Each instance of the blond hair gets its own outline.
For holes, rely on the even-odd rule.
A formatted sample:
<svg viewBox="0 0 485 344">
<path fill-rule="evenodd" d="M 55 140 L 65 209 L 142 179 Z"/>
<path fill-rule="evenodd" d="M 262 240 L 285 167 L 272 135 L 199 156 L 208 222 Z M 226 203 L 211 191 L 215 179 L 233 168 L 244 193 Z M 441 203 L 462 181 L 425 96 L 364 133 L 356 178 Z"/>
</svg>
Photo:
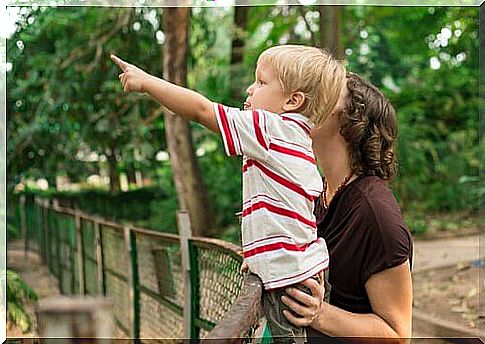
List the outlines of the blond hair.
<svg viewBox="0 0 485 344">
<path fill-rule="evenodd" d="M 284 94 L 290 94 L 294 92 L 299 91 L 305 94 L 305 101 L 303 105 L 299 110 L 302 114 L 309 118 L 316 125 L 321 124 L 331 113 L 335 111 L 342 91 L 346 83 L 346 74 L 345 67 L 324 50 L 313 47 L 294 45 L 282 45 L 272 47 L 264 51 L 259 58 L 270 62 L 276 70 Z"/>
</svg>

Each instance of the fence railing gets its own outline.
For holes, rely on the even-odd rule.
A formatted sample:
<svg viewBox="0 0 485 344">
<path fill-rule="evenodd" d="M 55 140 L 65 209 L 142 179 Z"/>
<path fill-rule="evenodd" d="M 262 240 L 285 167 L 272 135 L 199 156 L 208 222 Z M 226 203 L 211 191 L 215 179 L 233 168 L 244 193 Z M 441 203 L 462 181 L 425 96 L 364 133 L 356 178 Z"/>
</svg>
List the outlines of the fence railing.
<svg viewBox="0 0 485 344">
<path fill-rule="evenodd" d="M 117 332 L 114 337 L 131 338 L 170 338 L 174 340 L 186 338 L 211 338 L 210 331 L 224 318 L 220 326 L 215 329 L 215 337 L 247 339 L 253 336 L 258 326 L 260 306 L 261 282 L 254 276 L 248 275 L 244 277 L 240 270 L 242 259 L 239 246 L 216 239 L 191 237 L 187 214 L 179 213 L 178 218 L 179 236 L 113 222 L 72 209 L 60 207 L 46 199 L 20 197 L 21 224 L 26 250 L 36 250 L 58 279 L 61 293 L 71 295 L 105 295 L 113 301 L 113 310 Z M 233 326 L 222 325 L 228 322 Z"/>
</svg>

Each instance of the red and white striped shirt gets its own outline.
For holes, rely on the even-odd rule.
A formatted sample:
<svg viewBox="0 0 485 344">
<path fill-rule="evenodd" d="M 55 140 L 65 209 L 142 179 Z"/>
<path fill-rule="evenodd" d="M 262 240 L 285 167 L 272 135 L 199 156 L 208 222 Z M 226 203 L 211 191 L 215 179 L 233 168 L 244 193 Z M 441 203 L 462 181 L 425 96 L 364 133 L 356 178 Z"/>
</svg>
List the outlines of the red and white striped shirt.
<svg viewBox="0 0 485 344">
<path fill-rule="evenodd" d="M 283 287 L 303 281 L 328 267 L 328 254 L 325 242 L 322 238 L 317 238 L 317 232 L 315 218 L 313 213 L 314 201 L 321 193 L 323 186 L 311 147 L 312 143 L 310 136 L 311 124 L 310 120 L 301 114 L 294 113 L 276 114 L 261 110 L 242 110 L 215 103 L 214 108 L 227 155 L 232 156 L 243 155 L 243 193 L 242 232 L 243 254 L 250 270 L 258 275 L 262 280 L 266 290 Z"/>
</svg>

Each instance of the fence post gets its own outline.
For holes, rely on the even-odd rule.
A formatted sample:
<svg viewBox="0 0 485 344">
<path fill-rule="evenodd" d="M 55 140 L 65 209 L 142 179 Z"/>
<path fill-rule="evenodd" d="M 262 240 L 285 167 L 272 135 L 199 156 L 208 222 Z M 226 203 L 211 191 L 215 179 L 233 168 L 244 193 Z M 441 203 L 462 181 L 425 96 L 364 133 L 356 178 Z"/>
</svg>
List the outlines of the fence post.
<svg viewBox="0 0 485 344">
<path fill-rule="evenodd" d="M 112 301 L 104 297 L 88 297 L 84 298 L 76 297 L 57 296 L 42 299 L 36 307 L 37 322 L 39 335 L 43 337 L 39 342 L 47 344 L 57 344 L 61 343 L 68 344 L 108 344 L 112 342 L 111 338 L 113 334 L 114 327 L 113 310 L 114 306 Z"/>
<path fill-rule="evenodd" d="M 50 267 L 50 259 L 49 255 L 50 251 L 49 246 L 50 248 L 49 227 L 49 199 L 45 199 L 43 203 L 43 212 L 44 234 L 44 260 L 48 267 L 49 265 Z"/>
<path fill-rule="evenodd" d="M 35 197 L 35 208 L 36 224 L 35 228 L 36 232 L 36 236 L 37 252 L 42 258 L 42 235 L 43 231 L 42 220 L 42 201 L 40 197 L 36 196 Z"/>
<path fill-rule="evenodd" d="M 76 241 L 77 259 L 78 273 L 79 295 L 85 295 L 85 291 L 84 256 L 84 247 L 82 238 L 81 227 L 81 218 L 78 210 L 76 207 L 75 212 L 75 231 Z"/>
<path fill-rule="evenodd" d="M 96 251 L 97 273 L 97 281 L 98 293 L 103 294 L 101 295 L 106 295 L 105 275 L 104 272 L 104 264 L 103 247 L 102 238 L 98 221 L 94 221 L 95 239 Z"/>
<path fill-rule="evenodd" d="M 57 265 L 58 276 L 60 289 L 61 293 L 66 293 L 66 291 L 63 285 L 63 268 L 61 263 L 62 261 L 61 253 L 62 255 L 61 246 L 61 230 L 62 222 L 60 225 L 60 220 L 58 212 L 54 219 L 55 225 L 56 249 Z"/>
<path fill-rule="evenodd" d="M 21 235 L 24 240 L 24 255 L 26 258 L 28 248 L 28 244 L 26 222 L 26 197 L 23 193 L 20 197 L 20 210 L 21 230 Z"/>
<path fill-rule="evenodd" d="M 135 234 L 131 230 L 129 226 L 123 226 L 124 231 L 125 245 L 127 254 L 129 258 L 128 267 L 128 282 L 130 306 L 131 310 L 130 313 L 133 326 L 132 329 L 132 338 L 139 341 L 140 333 L 139 301 L 139 289 L 137 257 L 136 246 L 136 238 Z"/>
<path fill-rule="evenodd" d="M 70 290 L 70 294 L 73 295 L 75 294 L 76 282 L 77 277 L 75 271 L 75 266 L 77 257 L 74 256 L 75 249 L 76 245 L 76 228 L 75 230 L 76 225 L 74 220 L 74 226 L 72 225 L 73 223 L 70 216 L 66 221 L 67 223 L 66 225 L 68 229 L 68 243 L 69 249 L 70 267 L 71 285 Z M 74 218 L 75 221 L 75 215 Z"/>
<path fill-rule="evenodd" d="M 179 233 L 181 251 L 182 261 L 182 268 L 184 279 L 184 305 L 183 310 L 184 324 L 184 338 L 192 339 L 196 339 L 196 332 L 194 328 L 193 317 L 193 313 L 197 310 L 192 309 L 192 296 L 191 271 L 189 245 L 189 240 L 192 236 L 191 231 L 190 220 L 188 212 L 183 210 L 177 212 L 177 221 Z"/>
</svg>

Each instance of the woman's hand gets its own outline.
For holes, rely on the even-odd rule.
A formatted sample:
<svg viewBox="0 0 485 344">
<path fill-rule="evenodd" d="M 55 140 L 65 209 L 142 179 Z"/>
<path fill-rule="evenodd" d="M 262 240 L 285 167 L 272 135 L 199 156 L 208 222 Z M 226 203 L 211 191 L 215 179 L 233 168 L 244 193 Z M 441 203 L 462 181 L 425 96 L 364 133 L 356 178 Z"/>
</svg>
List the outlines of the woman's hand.
<svg viewBox="0 0 485 344">
<path fill-rule="evenodd" d="M 294 287 L 290 287 L 285 290 L 288 296 L 283 296 L 282 299 L 283 303 L 287 305 L 297 316 L 294 315 L 287 310 L 283 310 L 283 313 L 288 320 L 295 325 L 301 327 L 310 325 L 320 313 L 322 308 L 323 298 L 325 290 L 322 277 L 319 282 L 313 278 L 309 278 L 299 284 L 306 287 L 311 291 L 312 295 L 310 295 Z"/>
<path fill-rule="evenodd" d="M 250 272 L 249 271 L 249 267 L 245 260 L 243 260 L 241 267 L 241 272 L 246 273 Z"/>
<path fill-rule="evenodd" d="M 149 78 L 149 74 L 148 74 L 139 68 L 122 60 L 114 55 L 110 56 L 113 61 L 124 73 L 119 74 L 119 78 L 125 93 L 132 92 L 144 92 L 143 85 L 144 81 Z"/>
</svg>

